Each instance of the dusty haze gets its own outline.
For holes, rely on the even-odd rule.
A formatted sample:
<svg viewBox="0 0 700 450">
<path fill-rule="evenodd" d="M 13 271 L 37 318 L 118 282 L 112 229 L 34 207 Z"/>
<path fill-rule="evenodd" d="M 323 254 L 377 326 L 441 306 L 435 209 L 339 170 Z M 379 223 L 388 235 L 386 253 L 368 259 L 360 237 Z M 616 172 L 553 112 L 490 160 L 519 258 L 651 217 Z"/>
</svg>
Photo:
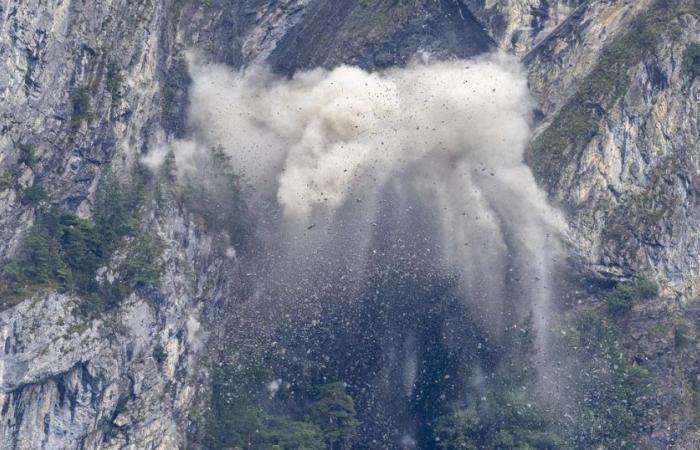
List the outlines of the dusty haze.
<svg viewBox="0 0 700 450">
<path fill-rule="evenodd" d="M 415 61 L 406 67 L 371 73 L 355 67 L 342 66 L 330 71 L 321 69 L 296 74 L 292 79 L 282 79 L 257 66 L 238 73 L 223 66 L 203 63 L 196 55 L 189 58 L 192 79 L 190 118 L 192 138 L 171 144 L 181 176 L 191 172 L 211 147 L 219 147 L 232 157 L 232 164 L 256 189 L 259 202 L 267 199 L 279 206 L 285 234 L 277 239 L 293 242 L 286 251 L 296 260 L 312 246 L 315 250 L 304 256 L 318 261 L 318 252 L 353 252 L 352 260 L 366 261 L 369 241 L 377 235 L 396 236 L 398 250 L 413 235 L 429 236 L 417 264 L 424 264 L 426 257 L 448 270 L 458 272 L 467 298 L 478 305 L 485 320 L 501 326 L 505 299 L 517 291 L 522 308 L 534 310 L 539 328 L 546 325 L 549 294 L 548 281 L 557 252 L 557 238 L 564 229 L 555 211 L 549 207 L 522 158 L 529 137 L 533 102 L 528 92 L 525 74 L 515 59 L 497 54 L 470 60 L 435 62 Z M 158 165 L 162 149 L 148 156 L 149 165 Z M 317 234 L 305 232 L 319 223 Z"/>
</svg>

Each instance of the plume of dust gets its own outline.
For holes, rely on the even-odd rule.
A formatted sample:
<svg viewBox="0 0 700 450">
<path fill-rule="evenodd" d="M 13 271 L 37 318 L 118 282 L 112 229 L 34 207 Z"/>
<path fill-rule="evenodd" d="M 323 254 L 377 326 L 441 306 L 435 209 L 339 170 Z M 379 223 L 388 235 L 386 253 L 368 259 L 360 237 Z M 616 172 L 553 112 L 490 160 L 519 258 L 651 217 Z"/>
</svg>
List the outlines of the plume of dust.
<svg viewBox="0 0 700 450">
<path fill-rule="evenodd" d="M 507 271 L 517 271 L 535 314 L 536 327 L 545 328 L 551 262 L 558 252 L 556 238 L 565 230 L 558 215 L 551 209 L 522 158 L 530 133 L 532 102 L 523 70 L 516 60 L 498 53 L 474 59 L 423 63 L 416 61 L 405 67 L 370 73 L 356 67 L 342 66 L 332 70 L 319 69 L 298 73 L 291 79 L 279 78 L 259 66 L 238 73 L 223 66 L 204 63 L 195 54 L 188 57 L 193 83 L 189 116 L 193 137 L 171 143 L 180 176 L 195 172 L 208 148 L 222 148 L 231 158 L 232 165 L 265 197 L 280 205 L 286 222 L 305 228 L 348 207 L 370 218 L 374 215 L 383 189 L 390 184 L 409 187 L 433 210 L 429 213 L 437 218 L 442 263 L 459 271 L 464 289 L 482 298 L 480 303 L 490 321 L 497 321 L 503 306 L 499 300 L 507 296 Z M 162 149 L 146 160 L 153 167 L 162 159 Z M 352 205 L 365 198 L 362 209 Z"/>
</svg>

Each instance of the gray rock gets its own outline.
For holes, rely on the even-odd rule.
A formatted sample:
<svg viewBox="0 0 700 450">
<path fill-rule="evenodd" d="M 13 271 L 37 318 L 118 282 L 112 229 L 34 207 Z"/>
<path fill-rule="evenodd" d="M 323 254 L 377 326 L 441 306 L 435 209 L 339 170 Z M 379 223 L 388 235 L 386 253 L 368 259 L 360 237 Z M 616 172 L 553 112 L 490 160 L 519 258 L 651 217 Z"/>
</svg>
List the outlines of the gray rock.
<svg viewBox="0 0 700 450">
<path fill-rule="evenodd" d="M 22 202 L 22 189 L 40 185 L 48 202 L 89 217 L 97 178 L 107 168 L 126 171 L 154 141 L 185 136 L 189 80 L 183 51 L 194 47 L 213 60 L 237 67 L 265 61 L 287 76 L 300 69 L 349 63 L 372 69 L 405 63 L 419 50 L 440 57 L 468 57 L 496 48 L 522 55 L 540 111 L 537 134 L 544 133 L 577 92 L 607 46 L 628 28 L 634 17 L 648 8 L 651 0 L 530 0 L 524 1 L 454 0 L 403 2 L 394 8 L 389 1 L 253 0 L 207 2 L 131 0 L 68 1 L 7 0 L 0 9 L 0 175 L 9 174 L 17 165 L 19 143 L 32 144 L 37 162 L 15 174 L 11 183 L 0 182 L 0 265 L 13 255 L 34 219 L 34 206 Z M 36 292 L 22 303 L 0 313 L 2 348 L 0 359 L 0 448 L 164 448 L 185 448 L 188 419 L 199 376 L 195 361 L 204 336 L 199 325 L 203 311 L 236 284 L 235 260 L 218 257 L 201 224 L 172 203 L 146 205 L 147 224 L 164 240 L 164 273 L 157 293 L 127 298 L 120 308 L 99 319 L 88 320 L 73 311 L 80 299 L 53 292 Z M 689 333 L 690 344 L 674 357 L 669 349 L 673 334 L 652 332 L 655 325 L 668 323 L 671 315 L 690 310 L 688 318 L 679 318 L 688 329 L 700 290 L 700 155 L 698 81 L 683 70 L 683 55 L 688 42 L 698 42 L 700 19 L 692 0 L 683 0 L 653 52 L 649 52 L 627 69 L 628 84 L 610 108 L 603 110 L 592 139 L 560 166 L 557 181 L 540 180 L 569 218 L 571 248 L 602 278 L 623 278 L 640 272 L 662 283 L 664 304 L 670 312 L 664 315 L 643 308 L 636 312 L 630 336 L 672 400 L 658 422 L 657 431 L 650 445 L 695 448 L 700 438 L 692 426 L 691 382 L 696 383 L 700 368 L 697 358 L 697 332 Z M 75 95 L 80 89 L 89 97 L 89 115 L 74 115 Z M 157 346 L 166 352 L 163 362 L 153 356 Z"/>
</svg>

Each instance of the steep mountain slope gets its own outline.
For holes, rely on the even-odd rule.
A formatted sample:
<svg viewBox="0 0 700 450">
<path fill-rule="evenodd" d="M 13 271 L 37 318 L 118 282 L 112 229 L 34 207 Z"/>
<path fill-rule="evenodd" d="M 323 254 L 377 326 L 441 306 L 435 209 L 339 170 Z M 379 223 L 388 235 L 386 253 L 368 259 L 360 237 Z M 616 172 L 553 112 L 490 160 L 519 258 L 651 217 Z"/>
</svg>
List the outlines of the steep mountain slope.
<svg viewBox="0 0 700 450">
<path fill-rule="evenodd" d="M 697 123 L 697 88 L 687 55 L 698 26 L 697 6 L 690 2 L 654 2 L 646 5 L 639 2 L 638 13 L 631 19 L 610 7 L 602 15 L 608 20 L 631 24 L 610 39 L 607 47 L 574 86 L 564 89 L 570 96 L 549 107 L 560 109 L 533 144 L 533 162 L 536 171 L 562 204 L 572 211 L 573 224 L 580 241 L 578 245 L 593 262 L 627 273 L 638 270 L 657 275 L 669 293 L 681 301 L 697 298 L 697 246 L 696 191 L 694 179 L 698 169 L 693 156 L 698 144 Z M 541 69 L 550 74 L 558 70 L 548 64 L 542 65 L 542 55 L 550 52 L 551 44 L 545 42 L 529 56 L 533 70 L 533 85 L 537 86 L 537 74 Z M 541 91 L 548 103 L 557 98 L 548 91 Z M 577 59 L 578 64 L 588 58 L 584 56 Z M 539 158 L 540 149 L 546 156 Z"/>
<path fill-rule="evenodd" d="M 469 57 L 497 48 L 522 55 L 540 112 L 528 160 L 539 182 L 568 216 L 571 253 L 603 284 L 640 274 L 660 281 L 663 297 L 635 307 L 625 326 L 636 359 L 660 381 L 659 396 L 665 399 L 646 443 L 657 448 L 697 446 L 696 395 L 700 362 L 697 358 L 697 301 L 700 277 L 698 79 L 700 12 L 694 0 L 639 1 L 605 0 L 504 2 L 447 0 L 376 1 L 276 0 L 151 1 L 11 0 L 0 6 L 0 265 L 5 267 L 20 253 L 35 224 L 52 205 L 83 219 L 95 220 L 99 183 L 110 170 L 146 186 L 138 201 L 138 227 L 158 243 L 159 282 L 139 285 L 96 314 L 79 312 L 86 299 L 54 278 L 13 296 L 3 292 L 0 320 L 4 352 L 0 359 L 1 448 L 185 448 L 196 388 L 208 379 L 204 365 L 196 362 L 208 332 L 219 333 L 210 323 L 218 305 L 238 295 L 246 273 L 226 249 L 236 241 L 230 229 L 214 227 L 206 205 L 198 209 L 183 190 L 169 186 L 167 173 L 155 175 L 139 170 L 139 158 L 153 148 L 188 134 L 187 111 L 190 81 L 185 51 L 194 48 L 213 60 L 237 68 L 263 62 L 287 77 L 302 69 L 350 64 L 373 70 L 407 63 L 417 52 L 434 58 Z M 127 272 L 121 262 L 139 245 L 136 233 L 128 234 L 101 261 L 96 274 Z"/>
<path fill-rule="evenodd" d="M 2 5 L 1 51 L 4 68 L 2 78 L 2 153 L 2 259 L 4 265 L 17 250 L 39 211 L 53 204 L 89 217 L 97 182 L 107 166 L 121 173 L 130 171 L 139 155 L 162 129 L 173 130 L 183 121 L 167 106 L 184 86 L 168 74 L 177 63 L 174 39 L 177 11 L 172 4 L 160 2 L 12 2 Z M 142 200 L 141 220 L 162 242 L 163 275 L 158 289 L 125 298 L 120 307 L 95 319 L 75 312 L 78 302 L 72 294 L 52 294 L 50 285 L 26 293 L 27 301 L 3 313 L 2 324 L 5 353 L 2 359 L 2 448 L 53 448 L 133 445 L 171 447 L 182 441 L 188 401 L 188 362 L 197 329 L 197 298 L 208 274 L 216 278 L 216 266 L 210 267 L 206 238 L 201 242 L 197 227 L 180 215 L 176 203 L 159 211 L 151 196 Z M 18 148 L 26 148 L 32 157 L 19 161 Z M 29 200 L 26 193 L 34 191 L 42 193 Z"/>
</svg>

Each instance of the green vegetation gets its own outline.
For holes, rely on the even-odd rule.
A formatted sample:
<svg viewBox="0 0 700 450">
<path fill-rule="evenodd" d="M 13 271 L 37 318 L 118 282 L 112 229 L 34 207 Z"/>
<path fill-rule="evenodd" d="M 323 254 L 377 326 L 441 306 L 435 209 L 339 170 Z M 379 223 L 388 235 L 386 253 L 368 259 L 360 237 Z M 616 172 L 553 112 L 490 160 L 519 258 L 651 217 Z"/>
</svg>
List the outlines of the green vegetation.
<svg viewBox="0 0 700 450">
<path fill-rule="evenodd" d="M 11 174 L 9 173 L 5 173 L 1 175 L 0 176 L 0 192 L 4 191 L 12 187 L 13 183 L 13 178 Z"/>
<path fill-rule="evenodd" d="M 91 111 L 89 89 L 86 87 L 80 87 L 72 91 L 70 100 L 71 100 L 72 109 L 71 124 L 72 128 L 78 128 L 85 121 L 90 119 L 91 115 Z"/>
<path fill-rule="evenodd" d="M 295 421 L 283 417 L 273 416 L 264 416 L 261 422 L 259 438 L 263 448 L 272 448 L 277 447 L 281 449 L 322 450 L 333 447 L 325 447 L 322 433 L 316 425 L 307 422 Z"/>
<path fill-rule="evenodd" d="M 683 65 L 684 71 L 691 79 L 695 79 L 696 77 L 700 76 L 700 44 L 693 42 L 691 42 L 687 47 L 684 53 L 683 58 Z"/>
<path fill-rule="evenodd" d="M 612 318 L 594 308 L 585 310 L 575 315 L 567 330 L 567 334 L 575 362 L 571 369 L 572 377 L 572 385 L 577 387 L 575 402 L 580 405 L 574 422 L 571 426 L 571 433 L 577 448 L 636 448 L 634 443 L 638 441 L 637 436 L 650 432 L 650 424 L 656 410 L 656 404 L 652 395 L 653 391 L 652 381 L 647 370 L 634 362 L 621 343 L 622 331 Z"/>
<path fill-rule="evenodd" d="M 309 416 L 311 421 L 321 429 L 327 449 L 350 450 L 357 434 L 358 422 L 352 397 L 348 394 L 344 383 L 337 382 L 322 386 L 319 390 L 318 400 L 310 406 Z"/>
<path fill-rule="evenodd" d="M 235 368 L 223 364 L 214 366 L 212 388 L 209 404 L 203 417 L 198 419 L 202 430 L 194 439 L 207 448 L 215 449 L 234 448 L 270 448 L 315 450 L 331 449 L 342 450 L 352 448 L 358 426 L 353 399 L 347 393 L 343 383 L 333 383 L 321 386 L 314 398 L 295 397 L 290 393 L 283 394 L 285 409 L 291 411 L 288 415 L 270 414 L 255 401 L 265 395 L 263 383 L 265 372 L 257 365 L 242 372 L 240 365 Z"/>
<path fill-rule="evenodd" d="M 18 158 L 18 164 L 23 164 L 28 167 L 33 167 L 36 161 L 35 158 L 34 150 L 33 146 L 27 143 L 21 143 L 17 145 L 19 153 Z"/>
<path fill-rule="evenodd" d="M 532 316 L 529 316 L 522 326 L 509 331 L 504 347 L 508 349 L 495 374 L 493 380 L 484 392 L 475 392 L 471 404 L 467 406 L 456 405 L 452 413 L 438 419 L 434 431 L 438 448 L 443 450 L 474 449 L 558 449 L 563 447 L 563 439 L 555 433 L 556 422 L 549 411 L 539 405 L 530 390 L 534 385 L 536 377 L 535 363 L 533 359 L 536 352 Z"/>
<path fill-rule="evenodd" d="M 12 188 L 19 192 L 20 198 L 24 204 L 35 205 L 39 203 L 45 196 L 43 191 L 38 184 L 23 189 L 18 182 L 23 170 L 23 166 L 33 168 L 36 163 L 36 158 L 33 145 L 23 142 L 16 145 L 18 153 L 16 163 L 10 166 L 4 173 L 0 174 L 0 192 Z"/>
<path fill-rule="evenodd" d="M 683 347 L 691 341 L 687 334 L 688 329 L 680 325 L 676 325 L 674 328 L 674 336 L 673 334 L 674 342 L 674 346 L 677 350 Z"/>
<path fill-rule="evenodd" d="M 502 449 L 563 449 L 563 441 L 554 432 L 540 431 L 548 426 L 548 422 L 543 418 L 545 414 L 524 404 L 498 403 L 492 397 L 486 401 L 486 406 L 472 407 L 465 409 L 459 409 L 450 415 L 440 418 L 436 425 L 437 449 L 454 450 L 468 449 L 472 450 L 483 449 L 491 450 Z M 506 398 L 498 398 L 499 401 L 510 401 Z"/>
<path fill-rule="evenodd" d="M 153 357 L 156 362 L 160 365 L 164 363 L 167 358 L 167 353 L 164 348 L 159 342 L 153 349 L 152 354 Z"/>
<path fill-rule="evenodd" d="M 538 179 L 543 180 L 550 190 L 557 185 L 563 167 L 576 158 L 597 133 L 600 121 L 627 90 L 629 83 L 628 70 L 646 55 L 654 51 L 660 36 L 666 29 L 674 16 L 672 12 L 677 8 L 678 0 L 657 0 L 652 7 L 637 16 L 627 31 L 613 40 L 603 51 L 595 66 L 583 81 L 579 89 L 560 110 L 549 127 L 534 140 L 528 152 L 528 161 Z"/>
<path fill-rule="evenodd" d="M 177 175 L 177 166 L 174 154 L 172 150 L 169 150 L 165 157 L 162 167 L 160 169 L 160 175 L 164 177 L 168 181 L 171 183 L 175 182 Z"/>
<path fill-rule="evenodd" d="M 416 398 L 409 412 L 418 425 L 415 437 L 420 448 L 459 449 L 494 449 L 631 448 L 644 435 L 649 435 L 658 407 L 650 374 L 625 347 L 625 326 L 630 321 L 618 319 L 635 301 L 655 297 L 659 287 L 647 280 L 637 279 L 612 288 L 597 305 L 574 312 L 562 325 L 560 362 L 548 373 L 565 380 L 557 398 L 550 402 L 544 397 L 536 359 L 536 338 L 531 315 L 516 326 L 509 325 L 498 340 L 487 343 L 476 327 L 470 327 L 468 316 L 459 320 L 461 327 L 474 330 L 473 340 L 460 338 L 465 355 L 458 357 L 437 346 L 441 341 L 424 340 L 427 357 L 414 383 Z M 366 409 L 356 410 L 352 395 L 356 395 L 363 409 L 367 405 L 362 388 L 349 392 L 344 384 L 333 380 L 352 380 L 353 387 L 362 385 L 362 375 L 372 372 L 373 349 L 365 344 L 358 356 L 364 359 L 359 379 L 343 370 L 356 355 L 348 353 L 320 368 L 312 353 L 317 350 L 305 334 L 299 346 L 290 343 L 283 324 L 273 334 L 276 345 L 270 347 L 255 339 L 249 341 L 239 338 L 213 358 L 211 392 L 196 423 L 193 441 L 205 448 L 319 448 L 346 449 L 367 444 L 367 436 L 373 437 L 375 415 Z M 318 348 L 318 355 L 328 355 L 332 349 L 346 349 L 349 342 L 362 342 L 342 339 L 336 346 Z M 433 325 L 438 333 L 442 332 L 438 313 L 434 312 L 420 332 Z M 332 340 L 333 321 L 329 319 L 318 335 Z M 268 391 L 270 380 L 282 378 Z M 676 345 L 681 346 L 684 338 L 679 333 Z M 441 298 L 437 291 L 431 291 L 436 299 Z M 380 317 L 375 311 L 367 317 Z M 337 372 L 333 364 L 341 366 Z"/>
<path fill-rule="evenodd" d="M 638 364 L 622 344 L 624 331 L 616 317 L 637 299 L 647 299 L 658 295 L 658 285 L 647 280 L 638 279 L 627 283 L 622 283 L 612 290 L 599 305 L 572 313 L 561 330 L 563 364 L 573 390 L 564 406 L 546 405 L 534 394 L 537 376 L 536 372 L 534 338 L 531 319 L 515 330 L 508 330 L 500 360 L 495 366 L 494 372 L 486 378 L 485 387 L 467 391 L 466 401 L 455 403 L 450 413 L 438 418 L 434 428 L 437 448 L 445 450 L 472 449 L 634 448 L 641 435 L 649 433 L 657 408 L 650 372 Z"/>
<path fill-rule="evenodd" d="M 160 275 L 158 263 L 159 249 L 153 239 L 138 228 L 137 207 L 140 200 L 139 189 L 129 189 L 111 173 L 105 173 L 98 189 L 95 200 L 93 221 L 86 220 L 53 207 L 45 211 L 40 211 L 19 252 L 4 268 L 0 277 L 2 284 L 0 298 L 4 307 L 10 306 L 38 288 L 54 289 L 65 292 L 75 292 L 85 300 L 79 309 L 86 314 L 99 313 L 114 306 L 131 292 L 156 283 Z M 118 275 L 114 282 L 98 279 L 98 269 L 108 265 L 113 254 L 123 243 L 128 243 L 128 251 L 123 261 L 116 271 Z"/>
<path fill-rule="evenodd" d="M 606 307 L 609 313 L 614 316 L 620 316 L 629 312 L 636 303 L 642 300 L 648 300 L 657 297 L 659 292 L 659 286 L 654 282 L 641 277 L 632 281 L 620 283 L 605 297 L 605 301 Z"/>
<path fill-rule="evenodd" d="M 21 190 L 20 195 L 21 201 L 25 204 L 34 206 L 38 205 L 40 201 L 44 199 L 46 195 L 43 189 L 37 183 L 31 186 Z"/>
<path fill-rule="evenodd" d="M 573 413 L 572 423 L 564 423 L 568 429 L 568 433 L 575 448 L 636 448 L 639 436 L 650 433 L 652 420 L 657 413 L 658 405 L 654 396 L 653 381 L 648 371 L 637 363 L 623 343 L 625 336 L 624 322 L 618 319 L 630 310 L 637 302 L 658 297 L 659 286 L 655 283 L 642 278 L 618 284 L 607 294 L 599 305 L 573 313 L 561 331 L 566 343 L 565 353 L 570 362 L 571 384 L 575 389 L 573 404 L 579 405 Z"/>
<path fill-rule="evenodd" d="M 419 2 L 415 0 L 406 0 L 398 2 L 394 0 L 360 0 L 353 9 L 346 26 L 348 31 L 358 35 L 361 39 L 375 39 L 394 31 L 411 18 L 419 5 Z"/>
<path fill-rule="evenodd" d="M 195 431 L 191 436 L 193 442 L 210 449 L 252 448 L 311 449 L 327 449 L 342 450 L 351 448 L 357 436 L 358 421 L 356 417 L 355 405 L 343 382 L 313 382 L 300 373 L 296 382 L 287 382 L 278 378 L 279 373 L 284 373 L 285 355 L 275 351 L 262 350 L 258 342 L 237 342 L 235 346 L 227 348 L 211 348 L 208 365 L 211 369 L 211 383 L 207 398 L 192 418 Z"/>
<path fill-rule="evenodd" d="M 113 98 L 117 96 L 123 82 L 123 77 L 119 68 L 114 62 L 110 62 L 107 66 L 107 72 L 105 84 L 107 90 Z"/>
<path fill-rule="evenodd" d="M 242 195 L 239 187 L 240 179 L 230 171 L 230 158 L 220 149 L 213 149 L 211 155 L 210 165 L 204 165 L 202 173 L 194 176 L 186 182 L 183 192 L 184 206 L 191 212 L 202 218 L 206 227 L 211 231 L 225 232 L 228 237 L 228 242 L 220 242 L 219 248 L 224 249 L 228 245 L 232 245 L 240 253 L 248 252 L 255 247 L 256 243 L 253 233 L 252 216 Z M 174 178 L 174 160 L 169 154 L 163 167 L 164 175 L 170 179 Z"/>
</svg>

